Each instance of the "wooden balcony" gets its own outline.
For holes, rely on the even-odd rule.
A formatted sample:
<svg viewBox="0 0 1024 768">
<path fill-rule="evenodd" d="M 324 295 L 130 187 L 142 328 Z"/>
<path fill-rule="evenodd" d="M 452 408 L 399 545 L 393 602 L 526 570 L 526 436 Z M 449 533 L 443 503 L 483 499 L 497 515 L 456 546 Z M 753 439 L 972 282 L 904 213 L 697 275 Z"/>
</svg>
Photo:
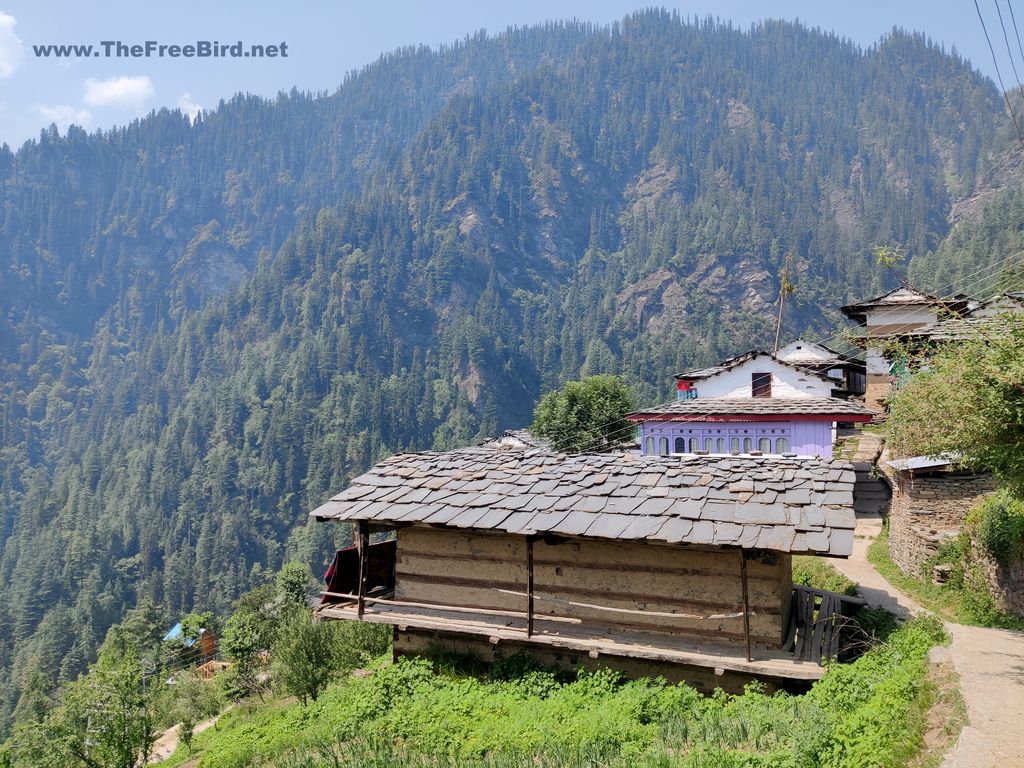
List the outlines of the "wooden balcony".
<svg viewBox="0 0 1024 768">
<path fill-rule="evenodd" d="M 394 600 L 388 592 L 379 596 L 365 595 L 361 613 L 357 595 L 330 594 L 336 602 L 320 606 L 317 610 L 318 618 L 334 620 L 356 620 L 395 625 L 400 631 L 415 629 L 487 638 L 493 644 L 509 641 L 584 652 L 595 658 L 605 655 L 692 666 L 752 676 L 812 682 L 824 676 L 826 669 L 814 660 L 791 651 L 753 647 L 748 661 L 743 644 L 707 641 L 666 633 L 622 631 L 583 622 L 578 619 L 553 616 L 534 616 L 529 632 L 527 613 L 429 604 Z"/>
</svg>

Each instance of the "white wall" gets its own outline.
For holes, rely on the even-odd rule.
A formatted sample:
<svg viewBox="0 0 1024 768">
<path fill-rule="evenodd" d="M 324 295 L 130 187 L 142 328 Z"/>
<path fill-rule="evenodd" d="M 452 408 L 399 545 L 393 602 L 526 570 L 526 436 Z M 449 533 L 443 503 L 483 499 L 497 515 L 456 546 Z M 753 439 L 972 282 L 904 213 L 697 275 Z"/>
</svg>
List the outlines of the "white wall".
<svg viewBox="0 0 1024 768">
<path fill-rule="evenodd" d="M 828 381 L 809 371 L 799 371 L 778 362 L 766 354 L 748 361 L 732 369 L 712 377 L 694 383 L 700 398 L 715 397 L 751 397 L 751 375 L 755 372 L 772 374 L 772 397 L 830 397 L 832 389 L 839 385 Z"/>
<path fill-rule="evenodd" d="M 907 326 L 914 328 L 933 322 L 937 319 L 937 312 L 935 308 L 930 306 L 914 305 L 916 306 L 884 306 L 869 310 L 866 315 L 866 324 L 869 334 L 873 327 L 884 326 Z"/>
</svg>

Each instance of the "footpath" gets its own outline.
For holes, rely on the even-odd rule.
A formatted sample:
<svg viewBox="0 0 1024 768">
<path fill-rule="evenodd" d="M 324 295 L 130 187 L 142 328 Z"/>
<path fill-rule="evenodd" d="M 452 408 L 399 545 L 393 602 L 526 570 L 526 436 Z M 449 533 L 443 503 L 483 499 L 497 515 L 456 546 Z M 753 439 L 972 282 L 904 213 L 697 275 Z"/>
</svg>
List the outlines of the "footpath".
<svg viewBox="0 0 1024 768">
<path fill-rule="evenodd" d="M 963 729 L 955 745 L 944 758 L 940 768 L 1024 768 L 1024 633 L 945 622 L 945 626 L 952 639 L 950 645 L 932 656 L 950 660 L 958 676 L 970 723 Z M 915 601 L 892 586 L 867 559 L 867 548 L 880 532 L 889 497 L 886 485 L 873 474 L 872 467 L 882 448 L 880 437 L 865 431 L 860 436 L 855 452 L 848 456 L 856 469 L 855 504 L 857 523 L 853 552 L 849 559 L 832 561 L 837 569 L 860 585 L 859 592 L 869 605 L 883 607 L 904 618 L 925 610 Z"/>
</svg>

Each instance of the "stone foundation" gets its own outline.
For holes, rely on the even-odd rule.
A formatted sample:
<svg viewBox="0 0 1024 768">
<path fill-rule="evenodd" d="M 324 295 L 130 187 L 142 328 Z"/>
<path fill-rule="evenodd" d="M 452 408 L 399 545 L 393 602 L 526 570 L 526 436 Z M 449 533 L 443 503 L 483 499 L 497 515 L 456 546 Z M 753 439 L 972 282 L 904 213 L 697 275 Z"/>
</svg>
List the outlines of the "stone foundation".
<svg viewBox="0 0 1024 768">
<path fill-rule="evenodd" d="M 921 578 L 930 579 L 932 574 L 922 573 L 922 564 L 934 555 L 943 542 L 959 534 L 969 511 L 981 500 L 995 490 L 994 480 L 988 475 L 978 475 L 966 472 L 939 471 L 915 476 L 907 472 L 898 472 L 890 507 L 889 530 L 889 549 L 891 557 L 904 572 Z"/>
</svg>

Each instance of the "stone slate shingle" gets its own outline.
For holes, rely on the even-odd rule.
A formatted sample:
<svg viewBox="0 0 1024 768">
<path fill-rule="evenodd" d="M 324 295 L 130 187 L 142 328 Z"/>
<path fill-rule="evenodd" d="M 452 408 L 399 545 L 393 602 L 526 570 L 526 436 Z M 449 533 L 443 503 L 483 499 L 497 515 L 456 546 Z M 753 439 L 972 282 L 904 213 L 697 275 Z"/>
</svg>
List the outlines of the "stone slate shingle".
<svg viewBox="0 0 1024 768">
<path fill-rule="evenodd" d="M 825 397 L 710 397 L 704 398 L 678 400 L 646 408 L 627 415 L 628 421 L 639 422 L 654 420 L 667 421 L 698 421 L 712 417 L 745 416 L 755 417 L 760 416 L 835 416 L 837 421 L 870 419 L 876 413 L 858 404 L 837 398 Z"/>
<path fill-rule="evenodd" d="M 548 533 L 618 540 L 639 540 L 741 547 L 842 556 L 851 554 L 855 521 L 852 506 L 853 468 L 847 463 L 834 460 L 783 457 L 641 456 L 632 453 L 565 455 L 534 448 L 481 446 L 442 453 L 432 452 L 394 455 L 355 479 L 350 486 L 312 513 L 316 518 L 426 524 L 521 534 Z"/>
</svg>

